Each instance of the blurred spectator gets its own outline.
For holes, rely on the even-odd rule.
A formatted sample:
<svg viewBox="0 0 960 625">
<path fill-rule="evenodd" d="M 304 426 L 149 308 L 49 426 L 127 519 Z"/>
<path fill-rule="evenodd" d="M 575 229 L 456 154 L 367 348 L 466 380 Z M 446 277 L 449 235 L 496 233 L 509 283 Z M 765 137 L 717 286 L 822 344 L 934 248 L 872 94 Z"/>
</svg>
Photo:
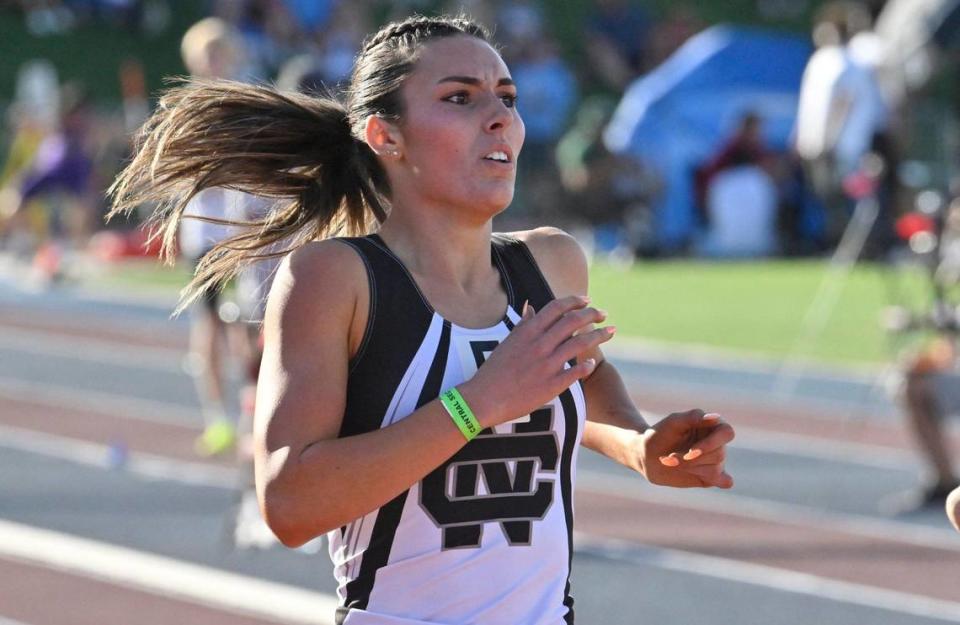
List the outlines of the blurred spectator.
<svg viewBox="0 0 960 625">
<path fill-rule="evenodd" d="M 223 77 L 241 80 L 263 80 L 273 75 L 286 59 L 295 53 L 295 46 L 301 42 L 300 33 L 296 23 L 282 0 L 219 0 L 215 6 L 214 17 L 219 19 L 220 24 L 229 28 L 238 35 L 230 42 L 236 54 L 232 60 L 232 73 Z"/>
<path fill-rule="evenodd" d="M 217 17 L 208 17 L 191 26 L 182 38 L 181 45 L 181 56 L 187 70 L 192 76 L 204 78 L 220 78 L 237 79 L 241 77 L 243 65 L 247 61 L 239 34 L 229 23 Z"/>
<path fill-rule="evenodd" d="M 787 256 L 809 256 L 823 253 L 827 248 L 825 225 L 825 213 L 823 205 L 809 184 L 803 164 L 794 151 L 787 151 L 779 160 L 779 173 L 776 177 L 779 183 L 779 210 L 778 227 L 781 253 Z"/>
<path fill-rule="evenodd" d="M 646 51 L 652 22 L 647 10 L 628 0 L 593 0 L 586 35 L 586 53 L 592 70 L 589 74 L 599 80 L 600 86 L 620 92 L 646 68 Z"/>
<path fill-rule="evenodd" d="M 553 154 L 557 142 L 566 128 L 578 97 L 578 85 L 571 69 L 559 55 L 555 41 L 547 35 L 540 35 L 525 41 L 512 61 L 511 70 L 518 89 L 518 103 L 526 128 L 526 136 L 522 153 L 518 161 L 522 209 L 530 214 L 544 215 L 546 211 L 556 210 L 560 203 L 557 175 Z"/>
<path fill-rule="evenodd" d="M 317 55 L 322 79 L 325 84 L 331 88 L 348 81 L 351 73 L 354 59 L 362 46 L 363 40 L 370 27 L 368 23 L 369 13 L 365 11 L 354 2 L 348 3 L 344 2 L 337 7 L 332 16 L 328 27 L 322 34 L 318 41 Z"/>
<path fill-rule="evenodd" d="M 497 16 L 497 31 L 498 39 L 506 49 L 516 45 L 522 45 L 526 42 L 536 40 L 545 35 L 545 18 L 542 5 L 534 0 L 515 0 L 501 3 Z M 506 53 L 510 54 L 509 48 Z"/>
<path fill-rule="evenodd" d="M 171 14 L 168 0 L 20 0 L 19 4 L 24 16 L 25 24 L 28 31 L 35 36 L 45 36 L 65 33 L 77 26 L 93 22 L 117 26 L 129 30 L 138 30 L 149 33 L 156 33 L 165 29 L 169 24 Z"/>
<path fill-rule="evenodd" d="M 327 29 L 338 6 L 351 3 L 346 3 L 339 0 L 282 0 L 289 14 L 300 30 L 307 35 L 317 33 Z"/>
<path fill-rule="evenodd" d="M 725 169 L 749 165 L 770 169 L 772 156 L 763 144 L 762 123 L 757 113 L 748 112 L 743 118 L 734 133 L 712 158 L 697 170 L 695 177 L 696 201 L 701 212 L 706 211 L 706 198 L 709 187 L 714 178 Z"/>
<path fill-rule="evenodd" d="M 721 148 L 696 174 L 696 194 L 706 230 L 696 249 L 701 255 L 717 257 L 749 257 L 770 255 L 776 250 L 777 238 L 776 230 L 778 201 L 777 187 L 770 173 L 772 169 L 772 157 L 763 144 L 761 119 L 753 112 L 745 115 L 734 134 Z"/>
<path fill-rule="evenodd" d="M 558 144 L 556 157 L 566 198 L 565 214 L 573 221 L 585 222 L 592 231 L 592 252 L 630 258 L 636 254 L 650 255 L 655 247 L 650 198 L 658 185 L 637 160 L 627 156 L 614 154 L 607 150 L 602 139 L 603 130 L 613 111 L 614 103 L 603 98 L 595 97 L 585 101 L 578 111 L 573 125 Z"/>
<path fill-rule="evenodd" d="M 874 148 L 881 150 L 888 158 L 892 156 L 892 142 L 889 137 L 890 113 L 873 70 L 852 52 L 848 44 L 853 34 L 869 23 L 869 14 L 858 3 L 843 2 L 829 4 L 822 10 L 813 32 L 816 50 L 810 59 L 802 81 L 797 119 L 796 150 L 808 167 L 809 178 L 828 209 L 828 236 L 832 242 L 838 241 L 845 227 L 851 209 L 843 191 L 843 182 L 846 177 L 858 171 L 863 157 Z M 892 197 L 880 209 L 886 215 L 890 215 Z M 890 223 L 885 216 L 881 223 Z"/>
<path fill-rule="evenodd" d="M 68 85 L 61 90 L 62 115 L 59 129 L 43 136 L 26 165 L 19 173 L 12 173 L 6 187 L 0 190 L 0 213 L 7 223 L 4 229 L 11 237 L 31 231 L 49 239 L 37 248 L 34 263 L 40 277 L 48 281 L 60 275 L 62 254 L 66 251 L 85 245 L 93 226 L 96 199 L 92 182 L 93 160 L 89 137 L 91 114 L 89 103 L 83 90 L 79 85 Z M 30 208 L 33 200 L 41 200 L 46 211 L 38 214 L 44 221 L 42 228 L 31 227 L 30 220 L 39 216 Z M 31 251 L 39 241 L 30 241 L 20 252 Z"/>
<path fill-rule="evenodd" d="M 71 29 L 75 22 L 75 16 L 62 2 L 38 0 L 22 0 L 21 4 L 24 15 L 26 27 L 31 34 L 37 36 L 43 36 L 63 33 Z"/>
<path fill-rule="evenodd" d="M 307 92 L 336 91 L 349 80 L 354 58 L 362 45 L 364 35 L 369 29 L 367 12 L 361 10 L 355 3 L 339 3 L 329 17 L 326 30 L 313 32 L 304 46 L 304 52 L 289 59 L 282 65 L 278 73 L 276 83 L 282 89 Z"/>
</svg>

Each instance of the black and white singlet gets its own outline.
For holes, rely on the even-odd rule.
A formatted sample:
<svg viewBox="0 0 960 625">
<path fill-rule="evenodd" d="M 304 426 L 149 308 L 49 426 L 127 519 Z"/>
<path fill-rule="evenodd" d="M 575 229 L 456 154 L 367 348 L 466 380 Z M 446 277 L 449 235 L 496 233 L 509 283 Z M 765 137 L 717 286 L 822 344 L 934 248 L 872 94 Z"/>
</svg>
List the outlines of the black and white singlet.
<svg viewBox="0 0 960 625">
<path fill-rule="evenodd" d="M 562 625 L 574 622 L 569 583 L 572 550 L 573 490 L 577 452 L 584 424 L 585 402 L 578 382 L 533 413 L 484 431 L 440 467 L 381 508 L 327 534 L 341 602 L 337 625 Z M 510 302 L 501 321 L 490 328 L 472 329 L 455 325 L 435 312 L 401 262 L 377 235 L 338 239 L 354 248 L 366 263 L 370 292 L 370 318 L 360 348 L 350 364 L 346 406 L 340 437 L 373 431 L 399 421 L 452 386 L 467 381 L 520 318 L 519 311 L 526 299 L 539 311 L 554 297 L 524 242 L 495 233 L 490 253 Z M 370 470 L 377 470 L 377 458 L 370 458 Z"/>
</svg>

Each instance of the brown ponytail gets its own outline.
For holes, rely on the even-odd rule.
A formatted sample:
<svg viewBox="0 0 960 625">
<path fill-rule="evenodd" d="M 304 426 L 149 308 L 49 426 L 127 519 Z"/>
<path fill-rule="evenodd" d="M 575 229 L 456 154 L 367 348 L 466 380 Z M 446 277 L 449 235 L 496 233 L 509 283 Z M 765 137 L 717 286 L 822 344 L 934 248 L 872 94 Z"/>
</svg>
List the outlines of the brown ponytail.
<svg viewBox="0 0 960 625">
<path fill-rule="evenodd" d="M 108 190 L 114 202 L 109 218 L 151 201 L 158 204 L 148 222 L 162 239 L 163 259 L 171 261 L 178 228 L 189 200 L 203 189 L 215 187 L 227 188 L 277 200 L 277 205 L 264 219 L 242 223 L 219 221 L 241 227 L 241 233 L 218 245 L 202 259 L 194 278 L 183 293 L 184 306 L 206 289 L 222 286 L 246 263 L 287 252 L 275 248 L 282 241 L 294 248 L 307 241 L 335 234 L 359 234 L 369 231 L 371 218 L 381 221 L 386 218 L 385 199 L 390 192 L 384 172 L 367 145 L 352 136 L 346 108 L 333 98 L 278 92 L 270 88 L 218 80 L 194 80 L 166 92 L 154 114 L 137 134 L 136 155 Z"/>
<path fill-rule="evenodd" d="M 146 202 L 157 205 L 148 222 L 155 236 L 162 238 L 162 258 L 171 262 L 178 229 L 190 199 L 204 189 L 221 187 L 276 200 L 274 208 L 263 218 L 241 223 L 198 217 L 203 220 L 240 227 L 240 233 L 220 243 L 202 258 L 194 277 L 182 293 L 178 313 L 207 289 L 221 287 L 245 265 L 260 259 L 280 256 L 308 241 L 334 235 L 363 235 L 388 217 L 390 189 L 386 173 L 373 152 L 360 137 L 369 114 L 400 120 L 403 113 L 398 89 L 413 68 L 419 47 L 428 40 L 460 34 L 488 40 L 485 29 L 463 18 L 414 18 L 385 26 L 366 43 L 356 63 L 346 105 L 332 96 L 315 96 L 222 80 L 189 80 L 167 92 L 136 138 L 135 155 L 108 190 L 114 205 L 106 218 L 127 214 Z"/>
</svg>

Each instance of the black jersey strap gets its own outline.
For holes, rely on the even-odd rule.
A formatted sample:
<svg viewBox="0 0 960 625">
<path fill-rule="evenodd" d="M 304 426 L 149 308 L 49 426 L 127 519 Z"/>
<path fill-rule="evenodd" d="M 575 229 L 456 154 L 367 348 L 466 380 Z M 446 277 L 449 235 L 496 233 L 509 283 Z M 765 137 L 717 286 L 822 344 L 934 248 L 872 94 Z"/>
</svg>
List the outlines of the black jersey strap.
<svg viewBox="0 0 960 625">
<path fill-rule="evenodd" d="M 520 308 L 526 299 L 537 310 L 541 309 L 555 297 L 546 279 L 541 271 L 527 245 L 515 237 L 500 233 L 494 233 L 492 239 L 494 247 L 508 274 L 511 283 L 515 291 L 514 298 Z"/>
<path fill-rule="evenodd" d="M 353 248 L 361 257 L 366 267 L 370 294 L 368 320 L 360 348 L 350 363 L 347 392 L 347 409 L 340 432 L 341 437 L 372 431 L 380 428 L 394 393 L 429 329 L 433 313 L 423 301 L 420 293 L 404 269 L 390 253 L 368 237 L 338 238 L 337 240 Z"/>
</svg>

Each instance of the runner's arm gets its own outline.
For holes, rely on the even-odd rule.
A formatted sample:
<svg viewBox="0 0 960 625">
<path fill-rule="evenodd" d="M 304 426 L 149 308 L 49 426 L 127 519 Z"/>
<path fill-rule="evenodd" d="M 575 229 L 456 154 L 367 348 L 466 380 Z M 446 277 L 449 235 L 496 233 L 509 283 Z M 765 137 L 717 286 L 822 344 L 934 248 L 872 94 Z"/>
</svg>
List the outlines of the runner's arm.
<svg viewBox="0 0 960 625">
<path fill-rule="evenodd" d="M 633 402 L 616 368 L 608 362 L 600 349 L 596 348 L 581 355 L 578 360 L 593 358 L 598 363 L 593 373 L 581 382 L 587 406 L 587 422 L 582 440 L 583 445 L 620 463 L 635 468 L 635 454 L 631 451 L 633 438 L 647 429 L 648 424 Z M 589 278 L 587 260 L 582 249 L 573 237 L 556 228 L 539 228 L 535 230 L 515 234 L 529 247 L 555 296 L 559 298 L 569 295 L 587 295 Z"/>
<path fill-rule="evenodd" d="M 670 414 L 652 426 L 648 425 L 632 400 L 616 368 L 605 359 L 597 347 L 579 354 L 577 361 L 592 357 L 598 363 L 591 375 L 581 380 L 587 408 L 583 445 L 643 474 L 651 483 L 679 487 L 732 487 L 734 480 L 724 471 L 726 446 L 734 437 L 733 429 L 716 415 L 705 415 L 702 409 Z M 585 295 L 588 291 L 588 272 L 586 258 L 578 243 L 570 236 L 555 228 L 543 228 L 517 235 L 529 246 L 555 296 L 560 297 L 569 294 Z"/>
<path fill-rule="evenodd" d="M 264 353 L 258 385 L 254 431 L 254 461 L 258 497 L 266 522 L 285 545 L 298 546 L 320 534 L 342 526 L 382 506 L 442 464 L 467 442 L 438 399 L 432 401 L 388 427 L 357 435 L 339 437 L 346 408 L 348 364 L 366 326 L 367 272 L 357 253 L 344 244 L 333 240 L 309 244 L 290 255 L 281 265 L 270 294 L 264 324 Z M 564 370 L 563 364 L 574 354 L 610 338 L 599 331 L 572 337 L 583 325 L 599 317 L 581 298 L 570 297 L 555 301 L 534 315 L 531 311 L 500 344 L 472 378 L 457 387 L 483 429 L 526 414 L 592 371 L 592 362 Z M 552 332 L 559 323 L 570 331 Z M 576 317 L 564 316 L 578 310 Z"/>
<path fill-rule="evenodd" d="M 289 256 L 280 266 L 269 298 L 264 325 L 264 354 L 258 384 L 254 432 L 256 485 L 261 509 L 270 528 L 286 546 L 297 546 L 363 515 L 388 502 L 464 446 L 465 439 L 437 400 L 429 403 L 405 419 L 385 429 L 338 439 L 345 411 L 351 325 L 360 297 L 356 285 L 367 285 L 365 269 L 355 252 L 342 243 L 326 241 L 307 245 Z M 481 406 L 482 397 L 468 399 Z"/>
</svg>

